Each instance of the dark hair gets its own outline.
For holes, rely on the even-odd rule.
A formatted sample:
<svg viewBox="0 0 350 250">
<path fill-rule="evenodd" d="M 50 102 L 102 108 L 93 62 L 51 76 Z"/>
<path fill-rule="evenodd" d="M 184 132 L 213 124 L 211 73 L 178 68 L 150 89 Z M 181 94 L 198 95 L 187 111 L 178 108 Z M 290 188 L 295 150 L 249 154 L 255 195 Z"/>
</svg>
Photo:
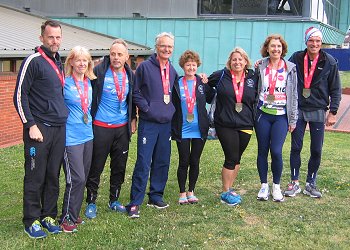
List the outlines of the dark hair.
<svg viewBox="0 0 350 250">
<path fill-rule="evenodd" d="M 267 52 L 268 46 L 271 40 L 274 39 L 279 40 L 281 42 L 282 46 L 282 51 L 281 56 L 282 58 L 286 55 L 288 51 L 288 47 L 286 42 L 280 34 L 273 34 L 268 36 L 262 46 L 261 50 L 260 50 L 262 57 L 266 57 L 269 56 L 269 53 Z"/>
<path fill-rule="evenodd" d="M 183 68 L 186 62 L 193 61 L 197 63 L 197 67 L 199 67 L 201 64 L 200 58 L 198 54 L 195 51 L 187 50 L 180 56 L 179 63 L 180 67 Z"/>
<path fill-rule="evenodd" d="M 43 24 L 42 22 L 41 29 L 41 33 L 42 37 L 45 31 L 46 27 L 46 26 L 57 27 L 61 28 L 62 30 L 60 23 L 58 21 L 52 20 L 49 20 L 45 21 Z"/>
</svg>

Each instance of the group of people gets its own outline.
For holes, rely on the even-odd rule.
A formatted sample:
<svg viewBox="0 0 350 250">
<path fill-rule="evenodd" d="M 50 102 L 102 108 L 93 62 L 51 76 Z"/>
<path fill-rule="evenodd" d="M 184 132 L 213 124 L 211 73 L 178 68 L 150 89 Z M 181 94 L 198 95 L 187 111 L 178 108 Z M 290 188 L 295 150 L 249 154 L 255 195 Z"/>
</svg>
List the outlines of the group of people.
<svg viewBox="0 0 350 250">
<path fill-rule="evenodd" d="M 197 69 L 201 64 L 200 57 L 195 51 L 187 50 L 180 57 L 179 64 L 185 74 L 180 78 L 170 61 L 174 47 L 174 35 L 164 32 L 155 38 L 155 53 L 139 65 L 134 74 L 126 62 L 129 58 L 128 47 L 124 40 L 118 39 L 112 43 L 109 55 L 104 57 L 101 63 L 94 67 L 91 56 L 86 48 L 79 46 L 74 47 L 67 56 L 64 69 L 58 52 L 62 37 L 61 25 L 56 21 L 48 20 L 41 27 L 41 46 L 36 48 L 35 53 L 24 60 L 19 71 L 14 97 L 14 103 L 23 124 L 23 133 L 25 165 L 23 204 L 23 215 L 24 231 L 32 238 L 43 238 L 48 236 L 43 229 L 53 234 L 63 232 L 76 232 L 78 225 L 84 222 L 79 215 L 83 203 L 85 186 L 87 191 L 85 216 L 91 220 L 97 217 L 96 203 L 101 175 L 109 154 L 110 157 L 110 187 L 108 208 L 112 211 L 127 213 L 130 218 L 138 218 L 140 206 L 145 198 L 148 178 L 150 182 L 147 206 L 164 209 L 170 205 L 163 199 L 170 163 L 171 139 L 176 140 L 179 157 L 177 174 L 180 205 L 199 202 L 195 189 L 199 174 L 200 158 L 207 139 L 209 124 L 206 105 L 216 98 L 216 107 L 214 115 L 215 129 L 225 157 L 221 172 L 222 180 L 221 202 L 234 207 L 242 202 L 241 196 L 233 190 L 233 186 L 239 171 L 241 158 L 255 128 L 258 145 L 257 166 L 261 183 L 258 200 L 268 200 L 270 194 L 268 180 L 268 153 L 271 153 L 271 166 L 273 178 L 272 195 L 274 201 L 283 201 L 285 195 L 292 197 L 301 192 L 299 181 L 300 157 L 306 125 L 310 127 L 311 143 L 307 178 L 304 193 L 312 197 L 320 198 L 323 194 L 316 188 L 316 176 L 320 164 L 325 125 L 334 125 L 341 96 L 341 88 L 336 60 L 321 49 L 322 33 L 316 28 L 309 28 L 305 34 L 306 50 L 294 53 L 289 60 L 283 59 L 287 52 L 287 44 L 280 35 L 271 35 L 266 38 L 261 50 L 262 59 L 255 63 L 255 69 L 251 69 L 251 62 L 246 52 L 238 47 L 231 52 L 224 69 L 214 72 L 207 78 L 205 74 L 197 74 Z M 124 180 L 131 135 L 137 131 L 137 158 L 133 172 L 129 203 L 125 207 L 118 201 Z M 291 181 L 283 195 L 280 184 L 283 165 L 282 149 L 288 130 L 292 135 L 291 159 Z M 61 215 L 57 225 L 56 220 L 58 212 L 59 178 L 62 161 L 66 183 Z"/>
</svg>

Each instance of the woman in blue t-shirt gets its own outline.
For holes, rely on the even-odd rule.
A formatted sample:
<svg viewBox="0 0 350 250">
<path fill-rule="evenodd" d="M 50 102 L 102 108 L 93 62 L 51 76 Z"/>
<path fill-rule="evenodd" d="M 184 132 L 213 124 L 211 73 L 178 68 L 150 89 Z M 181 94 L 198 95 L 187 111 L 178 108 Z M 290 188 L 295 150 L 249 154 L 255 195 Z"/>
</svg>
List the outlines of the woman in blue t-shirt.
<svg viewBox="0 0 350 250">
<path fill-rule="evenodd" d="M 198 199 L 194 194 L 195 187 L 199 174 L 199 165 L 200 159 L 206 140 L 209 128 L 209 124 L 206 107 L 206 102 L 210 103 L 212 96 L 211 88 L 202 82 L 201 78 L 196 74 L 197 68 L 201 64 L 199 56 L 196 52 L 188 50 L 181 55 L 179 60 L 179 64 L 184 71 L 184 76 L 180 78 L 174 85 L 175 93 L 173 93 L 173 103 L 176 109 L 172 122 L 172 138 L 176 140 L 179 156 L 179 162 L 177 174 L 180 192 L 179 199 L 179 204 L 197 203 Z M 188 190 L 186 193 L 186 183 L 187 175 L 189 175 L 189 183 Z"/>
<path fill-rule="evenodd" d="M 92 120 L 90 112 L 92 97 L 92 89 L 90 80 L 97 78 L 93 72 L 93 64 L 91 56 L 86 48 L 79 46 L 75 46 L 68 54 L 65 64 L 66 78 L 65 77 L 64 96 L 65 103 L 69 111 L 66 127 L 66 146 L 64 154 L 64 170 L 66 178 L 66 186 L 62 208 L 61 223 L 62 230 L 65 232 L 77 232 L 77 224 L 83 223 L 79 215 L 83 199 L 85 183 L 90 169 L 93 145 L 93 139 Z"/>
</svg>

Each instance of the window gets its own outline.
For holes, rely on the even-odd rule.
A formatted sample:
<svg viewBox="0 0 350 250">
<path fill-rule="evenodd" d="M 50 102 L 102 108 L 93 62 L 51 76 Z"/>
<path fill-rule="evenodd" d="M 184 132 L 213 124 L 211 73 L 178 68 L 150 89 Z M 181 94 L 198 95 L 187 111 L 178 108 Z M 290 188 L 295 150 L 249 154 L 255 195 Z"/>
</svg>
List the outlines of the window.
<svg viewBox="0 0 350 250">
<path fill-rule="evenodd" d="M 227 16 L 228 15 L 259 15 L 263 16 L 270 15 L 283 15 L 298 16 L 302 16 L 303 0 L 198 0 L 199 8 L 199 15 L 207 16 L 214 15 L 216 16 L 221 15 Z"/>
</svg>

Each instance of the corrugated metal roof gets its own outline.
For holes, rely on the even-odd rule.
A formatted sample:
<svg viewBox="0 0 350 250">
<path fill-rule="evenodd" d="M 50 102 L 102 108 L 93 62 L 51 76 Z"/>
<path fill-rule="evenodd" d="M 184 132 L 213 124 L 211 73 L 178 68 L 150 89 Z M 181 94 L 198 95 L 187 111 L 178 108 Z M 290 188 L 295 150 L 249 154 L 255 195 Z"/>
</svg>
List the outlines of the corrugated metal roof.
<svg viewBox="0 0 350 250">
<path fill-rule="evenodd" d="M 39 39 L 40 33 L 40 25 L 48 19 L 46 18 L 0 5 L 0 58 L 8 57 L 25 57 L 33 53 L 34 48 L 39 45 L 42 45 Z M 61 23 L 62 29 L 62 41 L 59 52 L 62 56 L 66 56 L 72 47 L 79 45 L 83 46 L 89 49 L 92 56 L 102 56 L 108 54 L 108 51 L 115 37 L 108 36 L 73 26 Z M 153 51 L 148 47 L 126 41 L 129 46 L 129 55 L 150 55 Z"/>
</svg>

